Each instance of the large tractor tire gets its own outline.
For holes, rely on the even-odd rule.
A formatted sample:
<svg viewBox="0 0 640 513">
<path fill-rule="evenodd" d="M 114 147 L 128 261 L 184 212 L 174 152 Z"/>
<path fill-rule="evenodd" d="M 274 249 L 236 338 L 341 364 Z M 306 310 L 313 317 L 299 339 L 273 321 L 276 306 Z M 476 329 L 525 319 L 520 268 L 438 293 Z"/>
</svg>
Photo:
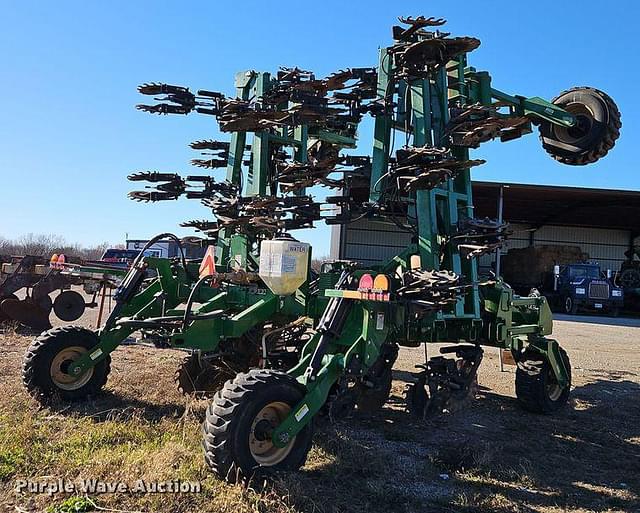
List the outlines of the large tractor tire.
<svg viewBox="0 0 640 513">
<path fill-rule="evenodd" d="M 22 373 L 23 383 L 28 392 L 37 399 L 45 403 L 50 399 L 59 398 L 65 400 L 78 400 L 99 392 L 105 384 L 110 370 L 110 357 L 108 356 L 79 376 L 70 376 L 66 371 L 71 363 L 90 350 L 98 344 L 99 340 L 95 332 L 82 327 L 70 326 L 54 328 L 43 333 L 33 341 L 27 350 L 23 362 L 23 369 Z"/>
<path fill-rule="evenodd" d="M 540 124 L 539 129 L 543 147 L 553 158 L 562 163 L 570 165 L 584 165 L 596 162 L 611 150 L 620 134 L 621 122 L 621 115 L 614 101 L 605 93 L 597 89 L 586 87 L 577 87 L 564 92 L 552 100 L 552 103 L 562 108 L 577 117 L 577 125 L 573 127 L 564 127 L 545 121 Z"/>
<path fill-rule="evenodd" d="M 569 377 L 569 383 L 564 387 L 560 386 L 548 360 L 541 354 L 532 350 L 526 352 L 518 362 L 515 382 L 517 399 L 523 408 L 534 413 L 550 414 L 561 408 L 569 399 L 571 384 L 571 367 L 569 358 L 566 352 L 560 347 L 560 353 Z"/>
<path fill-rule="evenodd" d="M 255 369 L 236 376 L 234 380 L 227 381 L 207 410 L 203 428 L 203 446 L 206 464 L 221 478 L 233 482 L 251 478 L 254 474 L 270 470 L 296 470 L 304 464 L 312 442 L 313 426 L 309 424 L 283 448 L 276 447 L 271 440 L 271 433 L 288 415 L 305 394 L 304 387 L 293 378 L 279 371 Z"/>
</svg>

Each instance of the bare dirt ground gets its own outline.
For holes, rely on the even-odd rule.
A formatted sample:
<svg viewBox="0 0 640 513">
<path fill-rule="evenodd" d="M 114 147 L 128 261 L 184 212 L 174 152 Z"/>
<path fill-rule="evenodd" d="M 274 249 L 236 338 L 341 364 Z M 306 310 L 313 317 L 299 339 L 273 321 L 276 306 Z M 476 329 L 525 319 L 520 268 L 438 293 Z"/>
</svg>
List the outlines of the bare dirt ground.
<svg viewBox="0 0 640 513">
<path fill-rule="evenodd" d="M 554 335 L 569 352 L 573 367 L 573 390 L 570 404 L 555 416 L 539 416 L 523 412 L 515 402 L 513 368 L 500 372 L 497 350 L 488 348 L 479 375 L 480 397 L 466 410 L 424 422 L 405 414 L 402 395 L 414 365 L 423 361 L 423 349 L 402 349 L 395 370 L 392 398 L 376 417 L 356 418 L 318 430 L 306 467 L 300 472 L 277 476 L 274 480 L 247 488 L 220 482 L 205 469 L 199 446 L 199 427 L 207 402 L 183 398 L 176 390 L 172 379 L 180 355 L 175 352 L 128 346 L 119 348 L 113 355 L 112 371 L 104 393 L 86 402 L 43 409 L 23 391 L 20 380 L 21 358 L 33 335 L 23 331 L 5 330 L 0 336 L 0 511 L 87 511 L 96 506 L 110 511 L 313 512 L 589 512 L 640 512 L 640 329 L 638 321 L 614 321 L 625 326 L 594 324 L 592 318 L 556 321 Z M 75 509 L 64 509 L 61 504 L 70 494 L 15 493 L 17 479 L 44 481 L 60 478 L 71 480 L 85 478 L 119 481 L 180 479 L 201 482 L 201 493 L 167 494 L 95 493 Z M 81 320 L 89 325 L 96 311 L 89 311 Z"/>
</svg>

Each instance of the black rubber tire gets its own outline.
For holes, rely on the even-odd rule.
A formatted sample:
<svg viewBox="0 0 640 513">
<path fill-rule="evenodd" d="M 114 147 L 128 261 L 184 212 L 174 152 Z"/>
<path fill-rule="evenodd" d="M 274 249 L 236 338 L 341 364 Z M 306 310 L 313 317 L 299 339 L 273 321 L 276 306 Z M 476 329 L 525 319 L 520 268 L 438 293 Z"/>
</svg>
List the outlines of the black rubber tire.
<svg viewBox="0 0 640 513">
<path fill-rule="evenodd" d="M 562 163 L 570 165 L 584 165 L 596 162 L 607 154 L 613 147 L 620 134 L 621 122 L 621 115 L 614 101 L 605 93 L 597 89 L 586 87 L 576 87 L 562 93 L 552 100 L 552 103 L 579 117 L 580 128 L 566 128 L 544 121 L 539 124 L 540 137 L 544 149 L 556 160 Z"/>
<path fill-rule="evenodd" d="M 619 279 L 619 283 L 625 288 L 635 288 L 640 287 L 640 269 L 632 268 L 627 268 L 620 273 Z"/>
<path fill-rule="evenodd" d="M 225 382 L 234 377 L 234 373 L 230 372 L 222 372 L 217 368 L 201 358 L 196 354 L 189 354 L 183 360 L 175 374 L 174 379 L 178 389 L 183 395 L 194 395 L 200 397 L 212 396 L 216 392 L 221 389 Z"/>
<path fill-rule="evenodd" d="M 526 351 L 522 358 L 518 361 L 515 381 L 516 395 L 520 404 L 525 410 L 535 413 L 550 414 L 561 408 L 569 399 L 571 384 L 571 367 L 569 357 L 563 348 L 558 349 L 569 375 L 569 383 L 562 391 L 557 399 L 553 399 L 549 396 L 547 388 L 551 380 L 556 380 L 548 360 L 543 355 L 534 350 Z"/>
<path fill-rule="evenodd" d="M 66 322 L 72 322 L 80 318 L 83 314 L 85 310 L 86 304 L 83 296 L 77 292 L 72 290 L 67 290 L 60 293 L 53 302 L 53 309 L 56 316 L 60 319 Z"/>
<path fill-rule="evenodd" d="M 95 332 L 82 327 L 72 326 L 63 326 L 48 330 L 33 340 L 26 352 L 24 357 L 22 374 L 23 384 L 30 395 L 44 403 L 52 399 L 57 398 L 69 401 L 78 400 L 97 393 L 102 389 L 106 382 L 110 371 L 110 356 L 97 363 L 93 368 L 93 376 L 81 387 L 74 390 L 64 390 L 57 385 L 51 377 L 50 369 L 56 355 L 62 350 L 69 347 L 80 346 L 90 350 L 98 344 L 99 340 Z"/>
<path fill-rule="evenodd" d="M 570 296 L 566 296 L 564 299 L 563 306 L 563 312 L 568 315 L 574 315 L 578 313 L 578 307 L 574 300 Z"/>
<path fill-rule="evenodd" d="M 374 363 L 369 370 L 365 379 L 373 382 L 377 385 L 373 388 L 369 388 L 363 384 L 358 385 L 356 406 L 359 413 L 367 414 L 371 414 L 375 413 L 381 409 L 387 401 L 390 395 L 392 386 L 392 369 L 398 355 L 398 346 L 394 345 L 383 346 L 381 355 Z"/>
<path fill-rule="evenodd" d="M 418 418 L 423 419 L 429 401 L 429 397 L 426 391 L 426 372 L 421 372 L 418 376 L 416 382 L 408 384 L 405 389 L 405 399 L 407 412 Z"/>
<path fill-rule="evenodd" d="M 255 369 L 245 373 L 238 374 L 234 380 L 227 381 L 222 389 L 215 396 L 206 413 L 206 417 L 202 426 L 203 436 L 202 444 L 204 452 L 205 461 L 217 476 L 230 482 L 243 481 L 263 471 L 297 470 L 304 464 L 311 445 L 313 433 L 313 422 L 309 423 L 292 441 L 294 445 L 284 460 L 272 466 L 263 467 L 258 464 L 252 455 L 249 446 L 250 429 L 255 418 L 266 405 L 275 402 L 284 402 L 293 408 L 305 395 L 305 389 L 295 379 L 280 371 Z"/>
</svg>

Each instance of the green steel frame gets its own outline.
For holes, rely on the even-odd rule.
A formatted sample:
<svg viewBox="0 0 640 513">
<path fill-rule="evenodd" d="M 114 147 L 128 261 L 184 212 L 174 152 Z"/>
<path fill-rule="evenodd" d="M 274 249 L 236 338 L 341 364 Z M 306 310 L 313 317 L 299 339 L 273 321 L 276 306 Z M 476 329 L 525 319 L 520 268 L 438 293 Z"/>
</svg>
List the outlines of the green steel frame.
<svg viewBox="0 0 640 513">
<path fill-rule="evenodd" d="M 453 244 L 440 248 L 444 237 L 452 233 L 461 214 L 473 217 L 470 170 L 466 170 L 434 190 L 420 190 L 402 199 L 408 204 L 408 219 L 418 232 L 417 242 L 382 266 L 353 272 L 356 279 L 365 272 L 387 273 L 392 279 L 392 290 L 399 285 L 392 277 L 397 266 L 408 270 L 410 255 L 419 255 L 422 267 L 428 269 L 446 269 L 465 276 L 473 285 L 451 309 L 417 320 L 409 315 L 409 305 L 400 301 L 354 300 L 340 337 L 322 349 L 320 369 L 312 373 L 308 369 L 321 337 L 318 333 L 303 347 L 300 362 L 288 372 L 306 387 L 307 394 L 290 415 L 273 433 L 274 444 L 283 446 L 310 421 L 326 401 L 332 387 L 347 371 L 363 375 L 379 356 L 383 345 L 391 341 L 410 346 L 431 342 L 464 341 L 510 349 L 516 354 L 526 347 L 534 348 L 549 359 L 560 384 L 567 383 L 567 372 L 560 357 L 557 341 L 547 338 L 552 328 L 551 314 L 545 298 L 517 298 L 509 287 L 499 281 L 493 285 L 479 285 L 476 261 L 463 258 Z M 402 106 L 411 104 L 411 111 L 385 112 L 375 115 L 370 192 L 371 202 L 379 201 L 396 133 L 404 134 L 413 146 L 443 146 L 450 105 L 491 104 L 496 100 L 509 109 L 503 116 L 523 116 L 542 119 L 559 125 L 570 126 L 575 122 L 571 114 L 542 99 L 511 96 L 492 88 L 490 75 L 467 66 L 464 54 L 430 78 L 408 82 L 392 80 L 394 67 L 393 53 L 384 47 L 380 52 L 378 72 L 378 98 Z M 226 315 L 189 321 L 181 330 L 173 330 L 165 341 L 172 347 L 214 352 L 223 338 L 239 337 L 254 327 L 278 315 L 293 318 L 305 315 L 317 320 L 329 302 L 341 299 L 342 292 L 333 288 L 340 268 L 329 271 L 317 298 L 309 296 L 306 283 L 294 296 L 279 298 L 263 287 L 230 285 L 218 290 L 204 285 L 198 291 L 196 316 L 221 310 Z M 157 272 L 158 277 L 144 285 L 133 297 L 119 305 L 99 332 L 100 344 L 70 367 L 70 373 L 78 375 L 104 358 L 138 327 L 124 321 L 163 317 L 182 318 L 186 312 L 183 306 L 197 281 L 197 262 L 186 267 L 164 259 L 144 258 L 138 264 L 138 269 Z M 232 133 L 226 179 L 242 188 L 246 196 L 263 196 L 277 193 L 268 158 L 271 143 L 292 147 L 297 161 L 305 161 L 310 139 L 327 141 L 345 147 L 355 147 L 356 140 L 343 134 L 299 126 L 254 133 L 251 147 L 249 172 L 243 172 L 242 164 L 247 145 L 247 132 Z M 256 241 L 224 229 L 220 232 L 216 254 L 216 271 L 224 272 L 233 267 L 246 269 L 249 264 L 255 268 L 259 259 Z M 274 80 L 269 73 L 246 71 L 236 75 L 235 84 L 238 98 L 258 97 L 272 86 Z M 464 148 L 453 148 L 456 157 L 467 160 L 469 151 Z M 444 226 L 439 226 L 436 213 L 439 209 L 444 215 Z M 440 250 L 444 248 L 444 261 L 440 263 Z"/>
<path fill-rule="evenodd" d="M 325 351 L 320 372 L 310 375 L 308 371 L 309 361 L 319 342 L 320 335 L 316 335 L 305 348 L 300 363 L 288 372 L 307 388 L 307 394 L 283 423 L 273 431 L 272 440 L 276 446 L 283 447 L 310 422 L 326 401 L 333 386 L 350 367 L 354 359 L 359 362 L 362 374 L 379 357 L 382 344 L 390 340 L 409 346 L 432 342 L 469 342 L 511 350 L 516 358 L 526 347 L 537 351 L 548 359 L 561 387 L 568 385 L 568 375 L 556 340 L 545 337 L 552 333 L 552 315 L 545 297 L 516 297 L 511 288 L 498 280 L 495 284 L 482 286 L 478 282 L 476 260 L 463 258 L 455 245 L 449 244 L 441 248 L 441 241 L 455 229 L 460 213 L 473 218 L 471 174 L 468 168 L 433 190 L 419 190 L 403 199 L 409 207 L 407 219 L 417 230 L 417 242 L 382 266 L 372 268 L 369 272 L 384 272 L 391 276 L 398 265 L 407 271 L 410 255 L 419 255 L 422 267 L 428 269 L 446 269 L 466 277 L 474 285 L 458 301 L 453 310 L 436 313 L 415 323 L 408 314 L 408 305 L 399 302 L 383 303 L 374 301 L 358 300 L 339 338 Z M 466 55 L 460 56 L 429 79 L 392 82 L 394 63 L 390 48 L 381 48 L 378 69 L 378 98 L 400 106 L 406 105 L 405 97 L 410 96 L 411 112 L 384 113 L 375 117 L 372 168 L 370 182 L 370 202 L 380 201 L 396 131 L 403 133 L 413 146 L 446 146 L 445 128 L 449 120 L 450 104 L 461 106 L 475 104 L 492 105 L 495 99 L 509 108 L 503 115 L 542 119 L 563 126 L 570 126 L 576 121 L 571 114 L 542 99 L 511 96 L 492 88 L 489 74 L 466 66 Z M 469 159 L 468 148 L 454 147 L 452 153 L 461 160 Z M 325 295 L 336 298 L 346 296 L 341 290 L 326 290 Z M 444 213 L 444 226 L 438 226 L 437 209 Z M 440 263 L 440 250 L 444 248 L 444 260 Z"/>
<path fill-rule="evenodd" d="M 192 311 L 194 317 L 221 310 L 225 312 L 225 316 L 194 320 L 164 338 L 163 342 L 172 347 L 211 353 L 217 352 L 221 340 L 241 337 L 249 331 L 277 315 L 292 320 L 302 316 L 317 317 L 327 300 L 309 296 L 307 281 L 293 296 L 279 298 L 264 286 L 226 284 L 223 289 L 213 289 L 206 285 L 199 288 L 195 302 L 200 305 Z M 143 257 L 135 268 L 147 272 L 157 272 L 157 278 L 141 286 L 133 297 L 119 304 L 98 332 L 100 342 L 94 349 L 74 362 L 69 368 L 71 375 L 79 375 L 105 358 L 140 326 L 129 321 L 142 321 L 159 317 L 181 319 L 185 314 L 184 305 L 198 279 L 198 263 L 190 263 L 187 268 L 166 259 Z M 263 196 L 276 194 L 276 185 L 268 160 L 270 145 L 275 144 L 293 148 L 295 159 L 301 162 L 305 161 L 309 146 L 309 128 L 303 125 L 292 127 L 280 127 L 274 134 L 266 131 L 254 133 L 251 142 L 251 154 L 248 170 L 243 172 L 243 162 L 247 144 L 247 131 L 232 132 L 227 168 L 227 181 L 236 185 L 248 196 Z M 224 273 L 232 269 L 257 269 L 259 260 L 258 241 L 223 227 L 218 237 L 215 255 L 215 271 Z M 276 82 L 269 73 L 249 70 L 236 74 L 235 83 L 237 98 L 259 97 Z M 315 139 L 324 140 L 346 147 L 355 147 L 356 139 L 337 133 L 321 130 L 313 133 Z M 305 194 L 304 189 L 296 194 Z M 130 276 L 137 270 L 131 269 Z"/>
</svg>

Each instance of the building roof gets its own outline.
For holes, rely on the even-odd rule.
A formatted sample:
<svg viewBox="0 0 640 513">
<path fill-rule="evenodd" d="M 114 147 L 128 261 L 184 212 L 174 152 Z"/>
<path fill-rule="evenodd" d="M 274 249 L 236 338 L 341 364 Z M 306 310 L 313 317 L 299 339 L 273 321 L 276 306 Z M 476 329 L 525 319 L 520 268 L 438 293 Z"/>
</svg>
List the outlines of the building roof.
<svg viewBox="0 0 640 513">
<path fill-rule="evenodd" d="M 545 225 L 556 225 L 629 230 L 636 235 L 640 234 L 640 191 L 600 189 L 543 185 L 538 185 L 473 181 L 473 198 L 475 209 L 475 217 L 485 217 L 496 218 L 500 187 L 504 185 L 504 194 L 503 219 L 508 222 L 529 224 L 539 228 Z"/>
</svg>

